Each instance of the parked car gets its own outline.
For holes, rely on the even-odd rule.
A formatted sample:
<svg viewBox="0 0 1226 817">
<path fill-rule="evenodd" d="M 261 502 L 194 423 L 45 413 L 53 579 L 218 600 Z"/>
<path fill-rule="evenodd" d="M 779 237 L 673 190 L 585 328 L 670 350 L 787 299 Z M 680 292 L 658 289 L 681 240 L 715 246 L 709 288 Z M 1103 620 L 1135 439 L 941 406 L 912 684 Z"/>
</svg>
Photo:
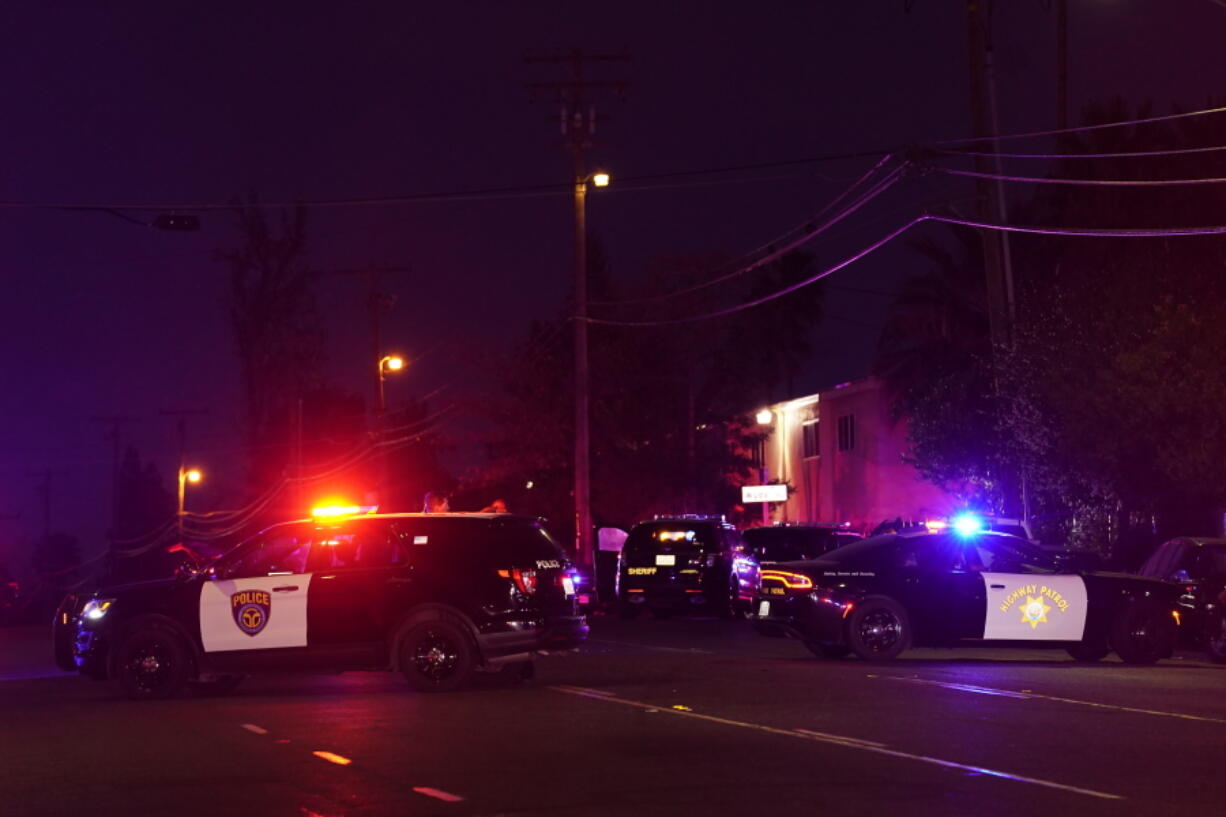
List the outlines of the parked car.
<svg viewBox="0 0 1226 817">
<path fill-rule="evenodd" d="M 1063 571 L 1040 550 L 1019 537 L 987 531 L 963 534 L 948 530 L 936 532 L 884 534 L 842 547 L 816 560 L 776 564 L 762 570 L 754 626 L 763 635 L 795 637 L 821 657 L 837 657 L 852 653 L 866 660 L 892 660 L 912 645 L 937 646 L 976 645 L 1064 647 L 1076 660 L 1098 661 L 1113 650 L 1127 663 L 1151 663 L 1172 653 L 1177 629 L 1177 587 L 1155 579 L 1106 573 Z"/>
<path fill-rule="evenodd" d="M 659 618 L 682 612 L 702 612 L 728 618 L 747 615 L 758 583 L 758 566 L 743 536 L 721 516 L 681 515 L 657 518 L 634 526 L 624 544 L 619 565 L 618 582 L 619 611 L 623 618 L 632 618 L 648 608 Z"/>
<path fill-rule="evenodd" d="M 536 518 L 503 514 L 443 514 L 334 515 L 276 525 L 249 539 L 202 570 L 159 581 L 104 588 L 90 595 L 66 597 L 54 621 L 53 635 L 59 667 L 99 680 L 111 680 L 130 698 L 171 697 L 190 682 L 226 690 L 248 673 L 294 669 L 333 672 L 349 670 L 393 670 L 401 672 L 412 689 L 441 692 L 462 686 L 475 670 L 508 668 L 527 676 L 535 651 L 576 647 L 588 634 L 586 619 L 578 613 L 570 563 Z"/>
<path fill-rule="evenodd" d="M 751 528 L 744 531 L 743 535 L 759 565 L 777 562 L 804 560 L 817 558 L 823 554 L 850 542 L 858 541 L 864 537 L 839 525 L 829 524 L 797 524 Z"/>
<path fill-rule="evenodd" d="M 1185 622 L 1183 631 L 1188 642 L 1207 651 L 1215 661 L 1226 661 L 1226 538 L 1179 537 L 1161 544 L 1139 570 L 1140 575 L 1177 583 L 1182 589 L 1179 599 L 1179 608 Z"/>
</svg>

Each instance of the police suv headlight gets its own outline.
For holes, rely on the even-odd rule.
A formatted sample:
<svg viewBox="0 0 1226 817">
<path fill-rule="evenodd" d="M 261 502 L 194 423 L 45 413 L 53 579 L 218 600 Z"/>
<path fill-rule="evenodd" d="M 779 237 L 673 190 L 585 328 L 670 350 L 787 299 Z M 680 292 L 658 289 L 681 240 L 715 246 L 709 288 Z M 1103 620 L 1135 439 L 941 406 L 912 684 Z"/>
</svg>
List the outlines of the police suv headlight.
<svg viewBox="0 0 1226 817">
<path fill-rule="evenodd" d="M 86 604 L 82 610 L 81 615 L 84 619 L 92 621 L 98 621 L 104 617 L 114 602 L 114 599 L 91 599 Z"/>
</svg>

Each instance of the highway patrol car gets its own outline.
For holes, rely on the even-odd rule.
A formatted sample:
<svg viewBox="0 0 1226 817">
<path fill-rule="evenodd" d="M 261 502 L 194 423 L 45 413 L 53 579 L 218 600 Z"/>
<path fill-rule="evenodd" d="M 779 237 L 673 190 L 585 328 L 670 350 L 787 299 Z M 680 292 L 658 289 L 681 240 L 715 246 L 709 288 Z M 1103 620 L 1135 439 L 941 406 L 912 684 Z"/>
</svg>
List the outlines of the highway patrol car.
<svg viewBox="0 0 1226 817">
<path fill-rule="evenodd" d="M 797 637 L 819 656 L 839 657 L 852 653 L 866 660 L 892 659 L 912 645 L 1056 646 L 1065 648 L 1076 660 L 1097 661 L 1113 650 L 1127 663 L 1151 663 L 1171 654 L 1177 630 L 1176 598 L 1179 590 L 1161 581 L 1120 574 L 1061 572 L 1043 550 L 1016 536 L 986 531 L 961 533 L 952 530 L 880 535 L 841 547 L 815 560 L 776 564 L 762 570 L 753 626 L 763 635 Z"/>
<path fill-rule="evenodd" d="M 99 680 L 111 679 L 131 698 L 158 698 L 173 695 L 191 681 L 228 689 L 242 676 L 264 670 L 399 670 L 413 688 L 425 691 L 451 690 L 463 684 L 475 670 L 510 666 L 527 675 L 534 651 L 575 647 L 588 635 L 586 619 L 577 612 L 571 564 L 536 518 L 501 514 L 375 514 L 320 518 L 276 525 L 258 534 L 198 572 L 166 580 L 105 588 L 85 598 L 68 597 L 56 615 L 55 636 L 59 666 Z"/>
</svg>

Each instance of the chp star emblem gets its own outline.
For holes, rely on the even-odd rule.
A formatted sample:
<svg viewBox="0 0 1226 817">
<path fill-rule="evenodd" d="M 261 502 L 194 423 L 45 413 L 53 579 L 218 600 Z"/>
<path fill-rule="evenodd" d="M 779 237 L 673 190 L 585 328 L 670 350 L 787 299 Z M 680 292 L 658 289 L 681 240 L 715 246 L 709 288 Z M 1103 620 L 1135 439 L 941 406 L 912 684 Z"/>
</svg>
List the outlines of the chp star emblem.
<svg viewBox="0 0 1226 817">
<path fill-rule="evenodd" d="M 246 590 L 231 594 L 232 615 L 239 629 L 248 635 L 253 637 L 264 629 L 270 617 L 271 611 L 271 596 L 269 592 L 260 590 Z"/>
<path fill-rule="evenodd" d="M 1026 604 L 1021 606 L 1021 612 L 1022 614 L 1021 623 L 1027 623 L 1031 626 L 1032 630 L 1037 628 L 1038 624 L 1048 622 L 1046 615 L 1052 608 L 1048 605 L 1044 604 L 1041 597 L 1038 598 L 1027 596 Z"/>
</svg>

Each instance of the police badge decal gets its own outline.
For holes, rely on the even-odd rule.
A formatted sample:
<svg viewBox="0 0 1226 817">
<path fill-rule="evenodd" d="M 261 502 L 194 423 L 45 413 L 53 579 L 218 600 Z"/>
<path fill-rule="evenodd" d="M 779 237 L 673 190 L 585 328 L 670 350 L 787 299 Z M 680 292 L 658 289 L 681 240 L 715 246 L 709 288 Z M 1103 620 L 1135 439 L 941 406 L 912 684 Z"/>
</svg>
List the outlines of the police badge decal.
<svg viewBox="0 0 1226 817">
<path fill-rule="evenodd" d="M 267 591 L 255 590 L 245 590 L 231 595 L 231 604 L 233 617 L 239 629 L 250 636 L 255 636 L 264 629 L 269 619 L 271 611 L 271 596 Z"/>
</svg>

